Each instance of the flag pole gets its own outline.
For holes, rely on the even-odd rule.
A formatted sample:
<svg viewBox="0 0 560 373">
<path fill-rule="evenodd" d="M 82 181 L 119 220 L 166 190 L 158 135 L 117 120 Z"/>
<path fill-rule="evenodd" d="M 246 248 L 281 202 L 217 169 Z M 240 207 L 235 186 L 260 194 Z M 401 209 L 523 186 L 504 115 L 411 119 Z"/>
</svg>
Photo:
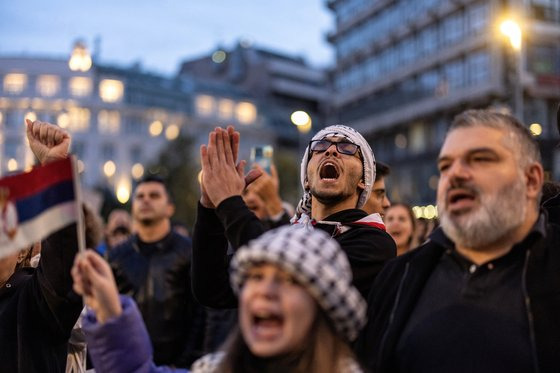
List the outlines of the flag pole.
<svg viewBox="0 0 560 373">
<path fill-rule="evenodd" d="M 78 248 L 80 253 L 85 252 L 86 248 L 85 237 L 85 230 L 84 215 L 82 205 L 82 199 L 80 182 L 79 173 L 77 167 L 77 160 L 74 155 L 70 155 L 71 164 L 73 176 L 73 181 L 75 197 L 76 201 L 77 225 L 77 230 Z"/>
</svg>

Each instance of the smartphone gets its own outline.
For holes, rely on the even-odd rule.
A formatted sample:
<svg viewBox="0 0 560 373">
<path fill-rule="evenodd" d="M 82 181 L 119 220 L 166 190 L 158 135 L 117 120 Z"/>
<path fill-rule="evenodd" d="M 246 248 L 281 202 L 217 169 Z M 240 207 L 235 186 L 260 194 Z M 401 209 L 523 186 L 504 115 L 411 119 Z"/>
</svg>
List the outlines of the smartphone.
<svg viewBox="0 0 560 373">
<path fill-rule="evenodd" d="M 269 175 L 271 172 L 270 168 L 271 168 L 273 153 L 273 147 L 270 145 L 263 145 L 261 146 L 256 146 L 251 148 L 251 155 L 250 159 L 252 164 L 256 163 L 260 165 Z"/>
</svg>

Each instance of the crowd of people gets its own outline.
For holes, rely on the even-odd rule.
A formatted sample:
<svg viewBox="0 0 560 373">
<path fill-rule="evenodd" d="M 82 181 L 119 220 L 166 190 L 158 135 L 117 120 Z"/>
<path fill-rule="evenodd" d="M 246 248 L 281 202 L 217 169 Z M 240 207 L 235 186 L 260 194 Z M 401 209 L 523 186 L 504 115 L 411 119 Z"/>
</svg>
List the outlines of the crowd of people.
<svg viewBox="0 0 560 373">
<path fill-rule="evenodd" d="M 338 125 L 327 126 L 314 134 L 303 155 L 300 168 L 301 198 L 294 208 L 282 200 L 279 192 L 280 176 L 273 165 L 268 172 L 255 164 L 245 173 L 246 161 L 238 159 L 240 135 L 233 127 L 212 129 L 200 152 L 202 172 L 200 197 L 191 238 L 186 228 L 173 225 L 174 202 L 163 178 L 147 176 L 135 186 L 131 211 L 111 211 L 104 229 L 89 207 L 84 205 L 87 250 L 79 253 L 75 225 L 68 226 L 39 243 L 0 260 L 0 367 L 10 372 L 358 372 L 557 372 L 560 349 L 560 300 L 558 289 L 560 256 L 556 246 L 560 241 L 560 186 L 545 179 L 538 146 L 530 131 L 513 116 L 485 110 L 466 110 L 452 121 L 436 161 L 440 176 L 437 191 L 438 221 L 417 219 L 407 201 L 390 201 L 386 182 L 390 177 L 390 166 L 378 161 L 366 139 L 350 126 Z M 68 157 L 71 136 L 53 124 L 27 121 L 27 134 L 31 151 L 42 165 Z"/>
</svg>

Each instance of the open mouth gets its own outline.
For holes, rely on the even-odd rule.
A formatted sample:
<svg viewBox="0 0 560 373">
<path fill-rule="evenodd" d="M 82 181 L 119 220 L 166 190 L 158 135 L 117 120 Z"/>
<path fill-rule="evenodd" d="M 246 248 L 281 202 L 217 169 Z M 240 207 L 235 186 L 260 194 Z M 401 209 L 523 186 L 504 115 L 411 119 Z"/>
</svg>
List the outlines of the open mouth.
<svg viewBox="0 0 560 373">
<path fill-rule="evenodd" d="M 330 162 L 326 162 L 321 166 L 319 174 L 320 178 L 324 180 L 334 180 L 338 179 L 339 175 L 338 169 L 337 168 L 334 164 Z"/>
<path fill-rule="evenodd" d="M 281 327 L 283 324 L 283 318 L 279 315 L 271 314 L 267 314 L 265 315 L 253 315 L 253 324 L 258 327 Z"/>
<path fill-rule="evenodd" d="M 475 200 L 475 193 L 472 192 L 468 190 L 462 189 L 456 189 L 448 192 L 447 197 L 447 201 L 448 205 L 452 205 L 471 202 Z"/>
<path fill-rule="evenodd" d="M 279 337 L 282 333 L 284 322 L 284 318 L 279 314 L 268 312 L 259 312 L 253 313 L 251 321 L 252 323 L 253 336 L 259 340 L 265 341 L 266 340 L 272 340 Z"/>
</svg>

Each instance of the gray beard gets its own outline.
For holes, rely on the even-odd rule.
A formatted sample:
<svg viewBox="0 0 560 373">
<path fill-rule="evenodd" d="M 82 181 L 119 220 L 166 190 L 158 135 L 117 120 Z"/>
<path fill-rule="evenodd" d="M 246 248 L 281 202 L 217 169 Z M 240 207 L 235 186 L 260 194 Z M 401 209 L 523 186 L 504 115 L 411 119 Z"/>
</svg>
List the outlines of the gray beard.
<svg viewBox="0 0 560 373">
<path fill-rule="evenodd" d="M 476 190 L 477 194 L 480 198 L 480 205 L 476 211 L 472 211 L 458 216 L 453 216 L 445 211 L 445 201 L 438 200 L 438 211 L 443 231 L 455 244 L 475 250 L 498 241 L 500 239 L 514 230 L 523 223 L 527 209 L 527 203 L 525 197 L 526 187 L 521 179 L 513 185 L 508 185 L 494 195 L 485 195 Z"/>
</svg>

